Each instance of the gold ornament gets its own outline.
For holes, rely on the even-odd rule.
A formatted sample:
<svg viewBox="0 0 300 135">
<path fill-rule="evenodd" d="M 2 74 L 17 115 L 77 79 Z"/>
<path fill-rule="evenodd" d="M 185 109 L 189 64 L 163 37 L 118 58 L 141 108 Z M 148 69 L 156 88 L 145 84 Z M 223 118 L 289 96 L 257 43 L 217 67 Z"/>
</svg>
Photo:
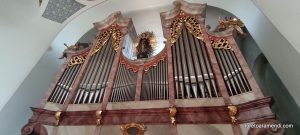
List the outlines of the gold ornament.
<svg viewBox="0 0 300 135">
<path fill-rule="evenodd" d="M 100 126 L 102 117 L 102 110 L 98 110 L 98 112 L 97 110 L 95 114 L 96 116 L 96 125 L 99 126 Z"/>
<path fill-rule="evenodd" d="M 144 133 L 146 130 L 146 129 L 145 125 L 141 124 L 133 123 L 129 123 L 131 124 L 122 125 L 121 128 L 122 132 L 123 130 L 123 135 L 130 135 L 128 132 L 129 129 L 132 128 L 136 128 L 138 131 L 137 135 L 144 135 Z"/>
<path fill-rule="evenodd" d="M 237 123 L 237 119 L 236 116 L 238 111 L 237 107 L 231 104 L 227 107 L 229 110 L 229 115 L 231 119 L 232 124 L 236 124 Z"/>
<path fill-rule="evenodd" d="M 55 126 L 58 126 L 60 121 L 61 113 L 63 113 L 59 111 L 55 113 L 55 120 L 56 118 Z"/>
<path fill-rule="evenodd" d="M 211 44 L 213 48 L 218 49 L 231 49 L 232 48 L 228 40 L 226 39 L 220 38 L 222 39 L 218 39 L 216 42 L 214 39 L 211 39 Z"/>
<path fill-rule="evenodd" d="M 172 106 L 169 108 L 170 116 L 171 124 L 174 125 L 176 124 L 176 119 L 175 118 L 177 111 L 176 107 Z"/>
<path fill-rule="evenodd" d="M 201 40 L 203 40 L 203 33 L 202 33 L 200 24 L 196 19 L 196 18 L 189 16 L 183 16 L 185 15 L 184 12 L 181 11 L 180 13 L 180 17 L 176 19 L 175 18 L 171 24 L 170 30 L 171 38 L 171 43 L 175 43 L 179 36 L 180 36 L 182 28 L 182 26 L 184 23 L 186 27 L 190 33 L 191 33 L 197 38 Z"/>
</svg>

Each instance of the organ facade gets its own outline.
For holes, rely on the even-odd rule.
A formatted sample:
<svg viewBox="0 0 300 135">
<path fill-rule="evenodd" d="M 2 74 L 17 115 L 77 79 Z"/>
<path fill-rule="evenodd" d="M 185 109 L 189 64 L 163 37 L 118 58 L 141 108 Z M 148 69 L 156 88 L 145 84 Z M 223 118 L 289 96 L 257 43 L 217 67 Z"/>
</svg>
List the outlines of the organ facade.
<svg viewBox="0 0 300 135">
<path fill-rule="evenodd" d="M 270 109 L 271 97 L 264 97 L 238 47 L 235 39 L 242 30 L 241 22 L 235 24 L 235 19 L 220 21 L 219 31 L 211 32 L 205 26 L 206 4 L 192 3 L 181 1 L 175 1 L 173 9 L 160 14 L 164 36 L 166 40 L 164 49 L 152 57 L 151 50 L 155 45 L 154 37 L 141 34 L 137 35 L 132 19 L 123 17 L 121 12 L 115 12 L 102 21 L 94 23 L 98 31 L 97 36 L 88 48 L 72 51 L 65 51 L 65 61 L 52 84 L 47 91 L 38 107 L 32 108 L 33 114 L 26 125 L 22 129 L 22 135 L 32 135 L 36 134 L 47 135 L 129 135 L 192 135 L 205 134 L 226 135 L 279 134 L 283 134 L 284 130 L 280 128 L 272 128 L 259 129 L 246 127 L 247 125 L 255 123 L 275 124 L 279 123 Z M 136 54 L 129 52 L 135 48 Z M 129 59 L 135 55 L 138 59 Z"/>
</svg>

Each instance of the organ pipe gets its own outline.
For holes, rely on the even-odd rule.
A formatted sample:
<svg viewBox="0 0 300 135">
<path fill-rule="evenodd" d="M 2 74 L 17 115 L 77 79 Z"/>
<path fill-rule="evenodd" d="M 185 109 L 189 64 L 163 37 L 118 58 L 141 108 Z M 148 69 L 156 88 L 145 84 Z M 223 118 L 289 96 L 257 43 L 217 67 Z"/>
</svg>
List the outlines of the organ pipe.
<svg viewBox="0 0 300 135">
<path fill-rule="evenodd" d="M 215 40 L 211 39 L 213 48 L 217 59 L 217 61 L 220 66 L 223 77 L 225 81 L 226 86 L 228 90 L 229 95 L 232 96 L 250 91 L 251 91 L 251 88 L 247 79 L 246 78 L 244 73 L 236 56 L 234 52 L 231 48 L 230 44 L 227 39 L 221 39 Z"/>
<path fill-rule="evenodd" d="M 137 73 L 133 72 L 131 69 L 127 69 L 125 65 L 120 63 L 119 62 L 118 70 L 116 74 L 116 78 L 114 82 L 114 85 L 112 90 L 112 94 L 110 100 L 110 102 L 120 102 L 129 101 L 133 101 L 135 96 L 135 91 L 136 85 Z"/>
<path fill-rule="evenodd" d="M 169 95 L 168 94 L 167 67 L 167 63 L 166 58 L 165 58 L 156 65 L 158 66 L 152 67 L 147 71 L 144 72 L 143 76 L 142 87 L 141 96 L 141 100 L 167 100 Z"/>
<path fill-rule="evenodd" d="M 174 44 L 171 48 L 172 52 L 173 67 L 174 75 L 174 86 L 176 94 L 175 95 L 177 99 L 200 98 L 206 98 L 219 97 L 219 93 L 217 88 L 215 85 L 215 80 L 211 65 L 209 60 L 208 55 L 205 44 L 202 40 L 195 37 L 189 32 L 185 26 L 182 26 L 181 33 L 178 38 Z"/>
<path fill-rule="evenodd" d="M 50 102 L 61 104 L 63 104 L 67 98 L 71 89 L 71 87 L 82 65 L 83 64 L 75 64 L 77 65 L 69 66 L 64 70 L 64 71 L 61 77 L 55 87 L 52 94 L 50 96 L 48 100 Z"/>
<path fill-rule="evenodd" d="M 108 76 L 112 66 L 112 62 L 114 58 L 116 53 L 113 48 L 111 39 L 108 39 L 108 42 L 97 52 L 93 55 L 91 56 L 90 63 L 87 68 L 87 70 L 83 78 L 80 83 L 79 88 L 79 89 L 76 94 L 75 99 L 73 103 L 78 104 L 101 103 L 103 99 L 104 91 L 107 85 Z"/>
</svg>

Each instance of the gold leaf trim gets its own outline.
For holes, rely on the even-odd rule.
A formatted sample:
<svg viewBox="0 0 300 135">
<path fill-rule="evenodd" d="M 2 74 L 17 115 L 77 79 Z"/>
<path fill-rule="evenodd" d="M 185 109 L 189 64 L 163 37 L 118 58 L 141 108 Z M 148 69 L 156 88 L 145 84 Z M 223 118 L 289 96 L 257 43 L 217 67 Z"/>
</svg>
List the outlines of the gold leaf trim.
<svg viewBox="0 0 300 135">
<path fill-rule="evenodd" d="M 166 48 L 163 50 L 162 51 L 159 55 L 160 56 L 155 56 L 157 57 L 153 60 L 149 62 L 144 64 L 143 67 L 144 71 L 146 71 L 146 72 L 150 70 L 151 67 L 153 67 L 157 66 L 160 62 L 160 61 L 164 61 L 167 55 L 167 49 Z"/>
<path fill-rule="evenodd" d="M 92 53 L 92 55 L 93 55 L 99 51 L 106 43 L 109 39 L 110 35 L 112 38 L 112 42 L 114 50 L 117 51 L 119 48 L 121 43 L 122 33 L 120 29 L 115 25 L 111 25 L 113 26 L 107 30 L 103 32 L 98 36 L 96 41 L 96 45 Z"/>
<path fill-rule="evenodd" d="M 175 43 L 179 36 L 180 36 L 182 28 L 182 25 L 185 24 L 185 25 L 190 33 L 191 33 L 197 38 L 201 40 L 203 40 L 204 39 L 200 24 L 196 19 L 196 18 L 189 16 L 184 16 L 184 13 L 181 12 L 180 17 L 176 19 L 175 18 L 171 24 L 170 30 L 171 36 L 171 42 L 172 44 Z"/>
<path fill-rule="evenodd" d="M 95 49 L 94 47 L 92 54 L 93 55 L 99 51 L 102 47 L 102 45 L 103 47 L 108 40 L 110 35 L 110 32 L 108 31 L 106 31 L 102 33 L 97 37 Z"/>
<path fill-rule="evenodd" d="M 216 39 L 218 40 L 213 39 L 209 39 L 211 40 L 211 44 L 213 48 L 218 49 L 231 49 L 232 48 L 229 41 L 226 39 L 222 38 L 220 39 Z"/>
<path fill-rule="evenodd" d="M 85 54 L 72 57 L 69 62 L 68 65 L 70 67 L 75 65 L 84 63 L 84 62 L 86 59 L 88 53 L 85 53 Z"/>
<path fill-rule="evenodd" d="M 112 40 L 113 46 L 115 51 L 117 51 L 121 45 L 120 46 L 121 42 L 122 34 L 120 30 L 121 29 L 116 29 L 114 28 L 111 33 L 112 33 Z"/>
</svg>

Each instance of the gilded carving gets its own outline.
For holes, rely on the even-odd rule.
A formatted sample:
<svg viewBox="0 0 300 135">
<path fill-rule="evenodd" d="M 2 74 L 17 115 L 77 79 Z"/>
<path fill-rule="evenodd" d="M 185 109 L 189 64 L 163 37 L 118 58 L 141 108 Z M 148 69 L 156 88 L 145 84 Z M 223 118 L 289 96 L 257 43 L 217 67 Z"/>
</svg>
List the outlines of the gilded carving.
<svg viewBox="0 0 300 135">
<path fill-rule="evenodd" d="M 59 111 L 55 113 L 55 117 L 56 121 L 55 122 L 55 126 L 58 126 L 60 121 L 61 115 L 62 112 Z"/>
<path fill-rule="evenodd" d="M 93 50 L 92 55 L 93 55 L 99 51 L 102 47 L 102 45 L 103 47 L 108 40 L 110 35 L 110 32 L 108 31 L 104 31 L 106 32 L 102 32 L 99 36 L 97 36 L 95 48 Z"/>
<path fill-rule="evenodd" d="M 211 44 L 213 48 L 218 49 L 231 49 L 232 48 L 228 40 L 226 39 L 224 39 L 222 38 L 217 40 L 211 39 Z"/>
<path fill-rule="evenodd" d="M 177 111 L 176 107 L 172 106 L 169 108 L 170 118 L 171 124 L 174 125 L 176 124 L 176 119 L 175 118 Z"/>
<path fill-rule="evenodd" d="M 135 134 L 140 135 L 144 135 L 144 133 L 146 130 L 146 129 L 145 125 L 141 124 L 134 123 L 130 123 L 130 124 L 123 125 L 122 124 L 121 129 L 123 133 L 123 135 L 130 135 L 130 132 L 133 132 L 129 130 L 134 129 L 138 130 L 136 131 L 132 131 L 134 132 L 138 132 Z"/>
<path fill-rule="evenodd" d="M 172 23 L 171 24 L 170 30 L 171 36 L 171 43 L 175 43 L 179 36 L 180 36 L 182 28 L 182 26 L 184 23 L 186 27 L 190 33 L 191 33 L 197 38 L 201 40 L 203 40 L 203 34 L 201 30 L 201 27 L 199 23 L 196 19 L 196 18 L 189 16 L 185 16 L 184 12 L 181 11 L 180 14 L 179 18 L 174 19 Z"/>
<path fill-rule="evenodd" d="M 85 53 L 85 54 L 72 57 L 69 62 L 68 64 L 69 68 L 71 66 L 77 65 L 75 64 L 80 64 L 84 63 L 85 59 L 86 61 L 87 53 Z"/>
<path fill-rule="evenodd" d="M 92 55 L 93 55 L 99 51 L 106 43 L 109 39 L 109 38 L 111 35 L 113 47 L 116 52 L 120 46 L 121 42 L 122 34 L 121 30 L 116 27 L 116 25 L 112 25 L 112 27 L 107 30 L 103 32 L 98 36 L 97 37 L 96 41 L 96 45 L 94 49 L 93 50 Z"/>
<path fill-rule="evenodd" d="M 236 18 L 229 17 L 225 17 L 223 20 L 221 17 L 219 17 L 218 22 L 218 24 L 215 30 L 213 31 L 218 32 L 223 31 L 229 28 L 233 28 L 237 30 L 238 34 L 243 35 L 245 35 L 244 31 L 241 29 L 246 26 L 244 24 L 240 19 Z"/>
<path fill-rule="evenodd" d="M 97 110 L 95 114 L 96 116 L 96 125 L 99 126 L 100 126 L 102 117 L 102 110 Z"/>
<path fill-rule="evenodd" d="M 232 124 L 236 124 L 237 122 L 237 118 L 236 118 L 238 111 L 237 107 L 233 105 L 229 105 L 228 107 L 229 111 L 229 115 L 231 119 Z"/>
</svg>

